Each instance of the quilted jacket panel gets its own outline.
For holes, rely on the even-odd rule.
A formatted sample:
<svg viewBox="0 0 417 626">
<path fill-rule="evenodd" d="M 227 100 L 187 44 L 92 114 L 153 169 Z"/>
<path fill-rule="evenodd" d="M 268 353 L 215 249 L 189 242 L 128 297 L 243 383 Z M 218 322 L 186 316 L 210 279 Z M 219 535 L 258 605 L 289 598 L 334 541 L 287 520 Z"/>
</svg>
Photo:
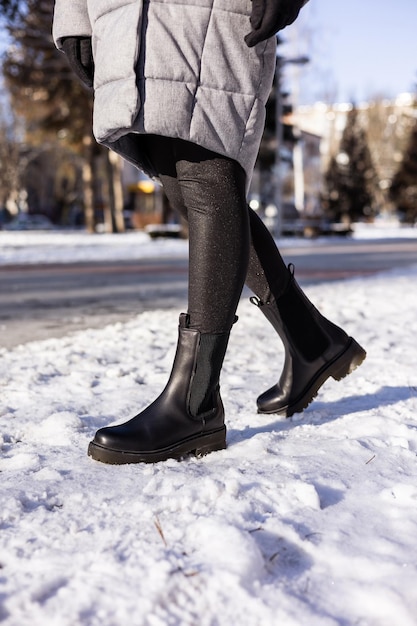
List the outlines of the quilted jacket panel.
<svg viewBox="0 0 417 626">
<path fill-rule="evenodd" d="M 94 133 L 98 141 L 109 146 L 140 166 L 140 157 L 128 148 L 133 144 L 125 137 L 132 133 L 152 133 L 183 138 L 238 160 L 247 172 L 248 182 L 251 176 L 264 126 L 265 104 L 271 88 L 275 65 L 276 43 L 274 37 L 249 50 L 243 39 L 248 30 L 251 0 L 106 0 L 55 0 L 54 37 L 58 47 L 62 36 L 92 33 L 95 67 L 95 81 Z"/>
</svg>

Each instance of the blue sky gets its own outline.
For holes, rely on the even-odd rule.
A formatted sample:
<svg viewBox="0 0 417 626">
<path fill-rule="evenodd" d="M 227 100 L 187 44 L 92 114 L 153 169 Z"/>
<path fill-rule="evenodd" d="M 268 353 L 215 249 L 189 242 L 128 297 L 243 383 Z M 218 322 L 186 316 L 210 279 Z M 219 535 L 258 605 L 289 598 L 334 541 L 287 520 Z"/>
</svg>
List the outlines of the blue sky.
<svg viewBox="0 0 417 626">
<path fill-rule="evenodd" d="M 310 0 L 301 13 L 297 23 L 282 32 L 283 37 L 289 41 L 285 49 L 290 54 L 308 54 L 312 62 L 301 71 L 299 103 L 309 103 L 327 96 L 334 101 L 361 101 L 376 95 L 392 97 L 402 92 L 414 90 L 417 82 L 417 0 Z"/>
</svg>

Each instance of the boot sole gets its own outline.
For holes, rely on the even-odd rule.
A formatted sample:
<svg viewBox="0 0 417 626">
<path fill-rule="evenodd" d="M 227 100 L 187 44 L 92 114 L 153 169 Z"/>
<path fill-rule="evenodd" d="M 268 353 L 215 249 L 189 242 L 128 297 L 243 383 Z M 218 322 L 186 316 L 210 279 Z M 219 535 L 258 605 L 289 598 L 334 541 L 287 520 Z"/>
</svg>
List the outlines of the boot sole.
<svg viewBox="0 0 417 626">
<path fill-rule="evenodd" d="M 258 413 L 263 414 L 275 414 L 290 417 L 296 413 L 299 413 L 306 409 L 316 396 L 319 390 L 326 380 L 331 377 L 339 381 L 351 373 L 362 364 L 366 357 L 366 352 L 351 336 L 346 349 L 333 360 L 326 364 L 317 374 L 311 382 L 309 386 L 298 400 L 290 405 L 274 410 L 264 411 L 258 408 Z"/>
<path fill-rule="evenodd" d="M 96 443 L 94 441 L 90 442 L 88 449 L 88 455 L 97 461 L 109 464 L 153 463 L 164 461 L 168 459 L 180 459 L 190 454 L 194 454 L 198 458 L 205 456 L 211 452 L 221 450 L 226 448 L 226 427 L 212 432 L 185 440 L 168 447 L 148 452 L 144 451 L 119 450 L 107 448 Z"/>
</svg>

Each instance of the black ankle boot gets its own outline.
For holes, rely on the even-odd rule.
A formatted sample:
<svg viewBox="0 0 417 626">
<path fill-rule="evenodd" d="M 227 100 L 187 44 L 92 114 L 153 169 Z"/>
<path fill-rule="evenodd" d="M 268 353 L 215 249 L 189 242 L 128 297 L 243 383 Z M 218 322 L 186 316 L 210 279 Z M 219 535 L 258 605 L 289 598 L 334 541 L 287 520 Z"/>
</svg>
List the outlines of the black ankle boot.
<svg viewBox="0 0 417 626">
<path fill-rule="evenodd" d="M 180 314 L 179 336 L 176 354 L 170 378 L 163 392 L 150 406 L 129 421 L 120 425 L 99 429 L 89 446 L 88 453 L 93 459 L 107 463 L 116 464 L 163 461 L 169 458 L 180 458 L 191 452 L 200 456 L 226 447 L 226 429 L 224 423 L 224 410 L 219 390 L 219 377 L 230 333 L 202 334 L 197 330 L 187 327 L 187 314 Z"/>
<path fill-rule="evenodd" d="M 293 275 L 293 266 L 289 265 L 290 278 L 286 291 L 275 300 L 263 303 L 256 297 L 251 298 L 252 302 L 258 306 L 278 333 L 284 345 L 285 353 L 284 368 L 278 383 L 257 398 L 258 413 L 277 414 L 289 417 L 304 410 L 315 397 L 319 389 L 330 376 L 339 381 L 362 363 L 366 356 L 366 352 L 353 338 L 348 336 L 343 330 L 322 316 L 302 291 Z"/>
</svg>

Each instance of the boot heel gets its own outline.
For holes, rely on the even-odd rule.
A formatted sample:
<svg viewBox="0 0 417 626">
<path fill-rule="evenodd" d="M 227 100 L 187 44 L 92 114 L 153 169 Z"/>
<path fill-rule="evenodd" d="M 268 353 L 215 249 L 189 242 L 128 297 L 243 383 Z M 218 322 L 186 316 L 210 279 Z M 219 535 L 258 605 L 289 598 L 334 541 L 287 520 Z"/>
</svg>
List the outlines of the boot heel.
<svg viewBox="0 0 417 626">
<path fill-rule="evenodd" d="M 219 431 L 204 436 L 200 438 L 199 444 L 194 451 L 195 456 L 199 458 L 204 456 L 212 452 L 221 450 L 227 448 L 226 439 L 226 429 L 225 427 Z"/>
<path fill-rule="evenodd" d="M 362 364 L 366 357 L 366 351 L 352 338 L 350 338 L 350 342 L 348 347 L 341 357 L 336 361 L 331 376 L 337 381 L 339 381 L 346 376 L 351 373 Z"/>
</svg>

